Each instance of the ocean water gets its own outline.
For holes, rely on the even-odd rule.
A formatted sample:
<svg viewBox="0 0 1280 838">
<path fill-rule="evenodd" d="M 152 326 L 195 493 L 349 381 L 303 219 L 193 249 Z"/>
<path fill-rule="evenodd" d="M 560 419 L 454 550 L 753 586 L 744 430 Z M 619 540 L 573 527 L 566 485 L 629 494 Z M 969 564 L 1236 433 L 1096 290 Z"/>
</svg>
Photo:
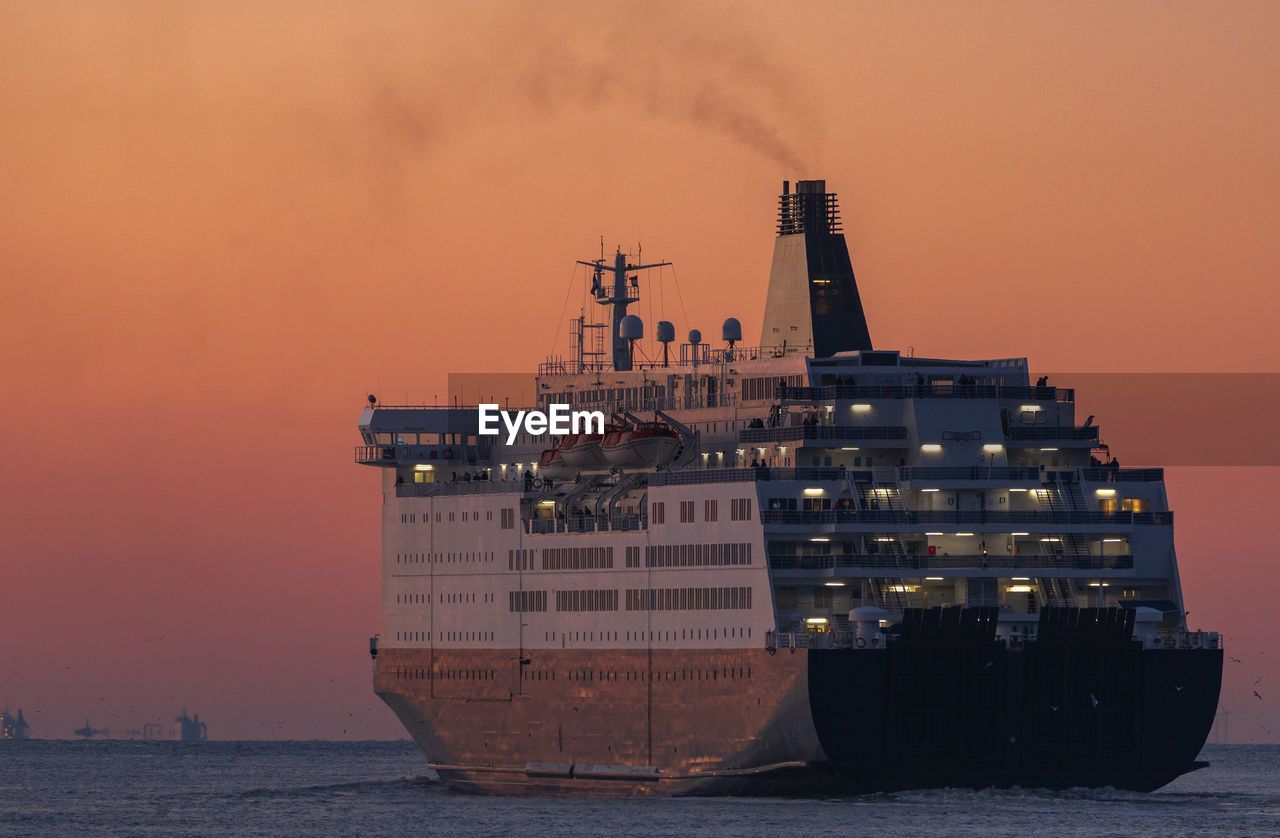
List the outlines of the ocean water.
<svg viewBox="0 0 1280 838">
<path fill-rule="evenodd" d="M 75 836 L 418 835 L 447 836 L 526 835 L 820 836 L 831 835 L 918 836 L 1021 836 L 1045 830 L 1057 836 L 1092 835 L 1153 836 L 1280 835 L 1280 746 L 1207 746 L 1202 756 L 1213 764 L 1151 794 L 1106 790 L 942 790 L 873 795 L 830 800 L 515 798 L 485 797 L 450 791 L 431 779 L 419 752 L 410 743 L 232 742 L 32 741 L 0 746 L 0 836 Z"/>
</svg>

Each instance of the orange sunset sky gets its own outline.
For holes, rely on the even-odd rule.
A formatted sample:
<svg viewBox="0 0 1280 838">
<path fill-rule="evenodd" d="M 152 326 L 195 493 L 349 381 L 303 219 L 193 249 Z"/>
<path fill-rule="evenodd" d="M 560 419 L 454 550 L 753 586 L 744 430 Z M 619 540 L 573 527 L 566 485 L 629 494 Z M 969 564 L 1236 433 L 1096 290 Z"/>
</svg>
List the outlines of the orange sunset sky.
<svg viewBox="0 0 1280 838">
<path fill-rule="evenodd" d="M 876 346 L 950 357 L 1027 356 L 1036 371 L 1279 372 L 1280 5 L 1253 3 L 345 3 L 0 3 L 0 429 L 6 442 L 0 503 L 0 700 L 25 710 L 35 737 L 66 737 L 86 719 L 119 732 L 193 709 L 216 738 L 398 738 L 402 729 L 371 692 L 367 638 L 378 629 L 378 475 L 352 463 L 356 419 L 367 392 L 392 402 L 446 399 L 449 371 L 528 371 L 567 343 L 561 316 L 577 259 L 598 255 L 600 238 L 676 263 L 659 282 L 666 317 L 714 336 L 723 317 L 738 316 L 750 341 L 760 330 L 780 181 L 823 177 L 839 195 L 852 258 Z M 1167 475 L 1191 626 L 1224 631 L 1229 655 L 1223 697 L 1234 741 L 1278 741 L 1280 725 L 1280 566 L 1274 544 L 1279 464 L 1265 467 L 1173 467 Z M 1274 415 L 1245 417 L 1272 433 Z"/>
</svg>

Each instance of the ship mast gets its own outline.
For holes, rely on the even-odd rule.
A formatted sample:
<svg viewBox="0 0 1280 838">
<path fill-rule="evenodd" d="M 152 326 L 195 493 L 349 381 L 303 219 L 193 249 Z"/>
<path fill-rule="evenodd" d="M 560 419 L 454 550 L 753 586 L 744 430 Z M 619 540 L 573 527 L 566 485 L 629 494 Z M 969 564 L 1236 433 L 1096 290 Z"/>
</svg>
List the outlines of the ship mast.
<svg viewBox="0 0 1280 838">
<path fill-rule="evenodd" d="M 611 266 L 604 257 L 590 262 L 578 260 L 578 264 L 593 268 L 592 293 L 597 303 L 612 308 L 611 337 L 611 365 L 614 370 L 623 371 L 632 369 L 632 361 L 628 342 L 621 334 L 621 323 L 627 312 L 627 306 L 638 301 L 638 289 L 633 297 L 628 286 L 629 272 L 667 266 L 671 262 L 663 262 L 647 264 L 628 264 L 626 255 L 618 248 Z M 607 287 L 603 281 L 603 273 L 607 271 L 613 274 L 612 283 Z"/>
</svg>

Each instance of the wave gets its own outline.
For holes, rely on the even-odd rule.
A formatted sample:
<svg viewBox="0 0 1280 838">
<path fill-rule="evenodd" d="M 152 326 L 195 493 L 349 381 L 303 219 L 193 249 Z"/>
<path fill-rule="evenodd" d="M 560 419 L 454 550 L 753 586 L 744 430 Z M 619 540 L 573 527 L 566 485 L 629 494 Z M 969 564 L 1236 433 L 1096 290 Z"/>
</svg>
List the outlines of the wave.
<svg viewBox="0 0 1280 838">
<path fill-rule="evenodd" d="M 291 787 L 258 787 L 239 792 L 236 796 L 242 798 L 284 798 L 300 796 L 351 795 L 361 795 L 395 793 L 408 791 L 421 792 L 449 792 L 448 787 L 436 778 L 425 775 L 417 775 L 385 780 L 358 780 L 334 783 Z"/>
</svg>

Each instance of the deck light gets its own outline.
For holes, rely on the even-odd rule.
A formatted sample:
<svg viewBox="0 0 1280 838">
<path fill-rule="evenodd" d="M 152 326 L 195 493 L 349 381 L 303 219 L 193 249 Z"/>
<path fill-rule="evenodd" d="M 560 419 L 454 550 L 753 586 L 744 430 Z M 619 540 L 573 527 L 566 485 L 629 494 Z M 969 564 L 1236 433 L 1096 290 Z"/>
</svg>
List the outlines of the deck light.
<svg viewBox="0 0 1280 838">
<path fill-rule="evenodd" d="M 825 491 L 821 488 L 813 487 L 808 487 L 803 489 L 803 494 L 810 497 L 815 497 L 823 495 Z"/>
<path fill-rule="evenodd" d="M 1044 447 L 1039 449 L 1042 452 L 1055 452 L 1059 451 L 1059 448 L 1055 447 Z"/>
<path fill-rule="evenodd" d="M 415 471 L 432 471 L 434 468 L 434 466 L 430 464 L 415 464 Z"/>
<path fill-rule="evenodd" d="M 1022 404 L 1019 409 L 1023 412 L 1037 412 L 1043 409 L 1040 405 L 1028 404 Z"/>
<path fill-rule="evenodd" d="M 876 537 L 875 540 L 877 542 L 887 543 L 895 541 L 895 539 L 891 537 Z"/>
<path fill-rule="evenodd" d="M 929 576 L 931 577 L 925 577 L 926 581 L 944 581 L 944 577 Z"/>
<path fill-rule="evenodd" d="M 1026 488 L 1009 488 L 1009 492 L 1022 492 L 1024 493 L 1028 491 Z"/>
<path fill-rule="evenodd" d="M 1123 538 L 1103 538 L 1102 541 L 1106 543 L 1119 543 L 1123 541 Z"/>
<path fill-rule="evenodd" d="M 1011 535 L 1014 536 L 1030 536 L 1029 532 L 1024 532 L 1018 531 L 1020 532 L 1012 532 Z"/>
<path fill-rule="evenodd" d="M 932 443 L 930 444 L 922 444 L 920 449 L 924 452 L 931 453 L 937 453 L 942 451 L 942 447 L 940 444 Z"/>
<path fill-rule="evenodd" d="M 823 584 L 828 587 L 844 587 L 846 583 L 839 581 L 828 581 Z"/>
<path fill-rule="evenodd" d="M 864 403 L 856 403 L 851 405 L 851 409 L 855 412 L 861 413 L 870 411 L 872 407 L 870 404 Z"/>
<path fill-rule="evenodd" d="M 927 536 L 943 536 L 945 533 L 938 531 L 929 531 L 924 533 Z"/>
<path fill-rule="evenodd" d="M 1029 577 L 1011 577 L 1012 581 L 1029 581 Z"/>
<path fill-rule="evenodd" d="M 1060 543 L 1063 539 L 1056 537 L 1044 537 L 1039 540 L 1043 543 Z"/>
<path fill-rule="evenodd" d="M 1099 488 L 1095 490 L 1095 494 L 1100 497 L 1108 498 L 1113 497 L 1117 494 L 1116 490 L 1112 488 Z"/>
<path fill-rule="evenodd" d="M 1099 583 L 1095 582 L 1093 583 L 1089 583 L 1089 587 L 1110 587 L 1109 583 Z"/>
<path fill-rule="evenodd" d="M 1030 593 L 1033 589 L 1030 585 L 1013 585 L 1006 588 L 1007 592 L 1012 593 Z"/>
<path fill-rule="evenodd" d="M 842 447 L 841 450 L 844 451 L 858 451 L 861 449 L 858 447 Z"/>
<path fill-rule="evenodd" d="M 814 542 L 823 543 L 831 541 L 828 537 L 818 537 L 810 537 L 809 541 Z"/>
<path fill-rule="evenodd" d="M 828 621 L 826 618 L 816 617 L 814 618 L 806 618 L 805 622 L 810 625 L 825 625 Z"/>
<path fill-rule="evenodd" d="M 958 532 L 954 534 L 959 537 L 970 537 L 974 536 L 974 532 Z"/>
<path fill-rule="evenodd" d="M 994 443 L 983 445 L 983 451 L 987 453 L 999 453 L 1004 450 L 1004 446 L 1002 444 Z"/>
<path fill-rule="evenodd" d="M 924 488 L 919 491 L 924 492 L 938 492 L 941 490 L 937 488 Z"/>
</svg>

